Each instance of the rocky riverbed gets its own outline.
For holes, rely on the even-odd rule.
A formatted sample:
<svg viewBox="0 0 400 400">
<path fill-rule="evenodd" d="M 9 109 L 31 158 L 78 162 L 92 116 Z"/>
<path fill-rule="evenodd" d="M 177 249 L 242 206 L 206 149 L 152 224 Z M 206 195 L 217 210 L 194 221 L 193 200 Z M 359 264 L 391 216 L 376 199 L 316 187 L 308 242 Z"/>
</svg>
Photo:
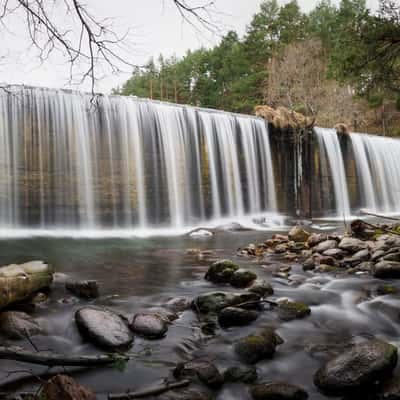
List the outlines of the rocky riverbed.
<svg viewBox="0 0 400 400">
<path fill-rule="evenodd" d="M 31 259 L 46 258 L 57 269 L 50 290 L 40 291 L 28 300 L 9 307 L 0 313 L 0 330 L 4 345 L 16 345 L 39 354 L 44 350 L 70 355 L 96 356 L 112 352 L 130 357 L 128 362 L 118 359 L 111 366 L 92 368 L 47 368 L 9 360 L 0 362 L 0 390 L 10 398 L 17 398 L 16 392 L 34 392 L 40 385 L 49 399 L 60 398 L 53 388 L 74 386 L 81 399 L 105 399 L 112 394 L 146 391 L 148 399 L 256 399 L 324 399 L 331 397 L 350 399 L 399 399 L 400 393 L 397 348 L 400 343 L 400 236 L 396 225 L 373 225 L 356 220 L 346 233 L 316 232 L 304 227 L 295 227 L 287 234 L 271 234 L 259 232 L 216 232 L 213 236 L 139 241 L 67 241 L 36 240 L 0 243 L 3 253 L 2 264 L 26 261 L 15 256 L 16 251 Z M 148 388 L 166 388 L 166 382 L 185 384 L 156 396 Z M 49 383 L 50 375 L 58 372 L 64 375 Z"/>
</svg>

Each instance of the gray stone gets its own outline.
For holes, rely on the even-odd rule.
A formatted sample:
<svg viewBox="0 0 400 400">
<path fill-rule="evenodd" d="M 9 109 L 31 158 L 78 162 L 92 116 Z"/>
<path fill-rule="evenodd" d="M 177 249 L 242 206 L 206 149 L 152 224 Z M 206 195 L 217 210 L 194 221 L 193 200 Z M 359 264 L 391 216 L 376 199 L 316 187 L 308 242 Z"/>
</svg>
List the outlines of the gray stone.
<svg viewBox="0 0 400 400">
<path fill-rule="evenodd" d="M 33 336 L 44 333 L 43 327 L 33 318 L 24 312 L 16 311 L 7 311 L 0 314 L 0 333 L 5 336 L 11 339 L 21 339 Z"/>
<path fill-rule="evenodd" d="M 330 394 L 342 394 L 351 391 L 359 390 L 390 376 L 397 363 L 397 347 L 383 341 L 377 339 L 373 339 L 354 346 L 349 350 L 339 355 L 328 362 L 315 373 L 314 378 L 314 382 L 316 386 L 324 392 Z"/>
<path fill-rule="evenodd" d="M 218 319 L 219 324 L 223 327 L 240 326 L 244 326 L 249 324 L 257 319 L 258 315 L 257 311 L 252 310 L 248 310 L 236 307 L 226 307 L 219 312 Z"/>
<path fill-rule="evenodd" d="M 99 288 L 96 280 L 86 280 L 85 281 L 67 282 L 65 285 L 66 289 L 77 296 L 80 297 L 88 299 L 93 299 L 98 297 L 99 295 Z"/>
<path fill-rule="evenodd" d="M 324 251 L 338 247 L 336 240 L 327 240 L 320 243 L 316 246 L 313 249 L 314 252 L 321 253 L 326 252 Z"/>
<path fill-rule="evenodd" d="M 262 360 L 272 358 L 275 353 L 277 346 L 283 343 L 283 340 L 278 336 L 272 328 L 265 328 L 263 331 L 250 335 L 239 340 L 234 347 L 235 352 L 242 361 L 249 364 L 254 364 Z"/>
<path fill-rule="evenodd" d="M 86 307 L 79 310 L 75 313 L 75 320 L 79 330 L 83 336 L 91 342 L 99 347 L 111 350 L 123 350 L 129 348 L 133 341 L 133 336 L 128 327 L 124 319 L 116 313 L 107 309 L 95 307 Z"/>
<path fill-rule="evenodd" d="M 393 252 L 388 254 L 387 254 L 382 257 L 382 260 L 389 261 L 394 261 L 399 262 L 400 260 L 400 252 Z"/>
<path fill-rule="evenodd" d="M 192 300 L 190 298 L 181 296 L 183 297 L 177 297 L 173 298 L 168 301 L 167 300 L 166 306 L 167 308 L 174 312 L 182 312 L 187 310 L 190 309 Z"/>
<path fill-rule="evenodd" d="M 368 249 L 364 249 L 357 252 L 351 257 L 349 259 L 345 259 L 345 262 L 349 263 L 353 266 L 362 263 L 360 262 L 368 261 L 370 258 L 370 254 Z"/>
<path fill-rule="evenodd" d="M 346 253 L 344 250 L 337 248 L 331 248 L 333 249 L 329 249 L 323 252 L 323 255 L 326 256 L 332 257 L 336 259 L 341 259 L 347 255 L 347 251 Z"/>
<path fill-rule="evenodd" d="M 309 397 L 307 393 L 304 389 L 290 384 L 277 382 L 271 383 L 263 383 L 253 386 L 250 391 L 253 400 L 305 400 Z"/>
<path fill-rule="evenodd" d="M 210 281 L 214 283 L 229 283 L 235 271 L 239 270 L 239 265 L 238 265 L 230 260 L 218 260 L 211 265 L 208 270 L 205 276 L 205 279 Z"/>
<path fill-rule="evenodd" d="M 385 279 L 386 278 L 390 278 L 399 279 L 400 277 L 400 262 L 388 261 L 381 261 L 376 264 L 375 265 L 372 270 L 374 277 L 379 278 Z"/>
<path fill-rule="evenodd" d="M 338 247 L 343 250 L 355 253 L 359 251 L 368 248 L 367 243 L 359 239 L 350 237 L 344 237 L 340 242 Z"/>
<path fill-rule="evenodd" d="M 318 245 L 320 243 L 327 240 L 327 235 L 322 233 L 314 233 L 308 238 L 307 243 L 309 247 L 314 247 Z"/>
<path fill-rule="evenodd" d="M 158 314 L 144 313 L 139 313 L 134 316 L 132 321 L 130 325 L 131 330 L 136 333 L 150 339 L 158 339 L 164 337 L 168 330 L 168 325 L 165 319 Z"/>
</svg>

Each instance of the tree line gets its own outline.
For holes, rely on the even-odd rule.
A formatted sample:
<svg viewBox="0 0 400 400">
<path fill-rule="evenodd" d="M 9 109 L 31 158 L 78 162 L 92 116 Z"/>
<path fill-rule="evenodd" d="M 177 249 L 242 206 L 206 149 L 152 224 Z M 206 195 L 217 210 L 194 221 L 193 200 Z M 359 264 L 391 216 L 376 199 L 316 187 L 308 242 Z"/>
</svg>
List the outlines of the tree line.
<svg viewBox="0 0 400 400">
<path fill-rule="evenodd" d="M 135 67 L 131 77 L 121 87 L 114 90 L 116 94 L 129 95 L 244 113 L 252 113 L 255 106 L 262 104 L 285 107 L 316 117 L 319 124 L 329 126 L 344 121 L 354 129 L 400 135 L 398 124 L 400 116 L 400 6 L 396 0 L 380 0 L 379 9 L 375 11 L 368 9 L 364 0 L 342 0 L 337 6 L 329 0 L 322 0 L 308 13 L 302 12 L 296 0 L 280 6 L 276 0 L 265 0 L 247 26 L 246 33 L 241 37 L 234 31 L 228 32 L 215 47 L 189 51 L 181 58 L 159 56 L 157 60 L 150 59 L 144 67 Z"/>
</svg>

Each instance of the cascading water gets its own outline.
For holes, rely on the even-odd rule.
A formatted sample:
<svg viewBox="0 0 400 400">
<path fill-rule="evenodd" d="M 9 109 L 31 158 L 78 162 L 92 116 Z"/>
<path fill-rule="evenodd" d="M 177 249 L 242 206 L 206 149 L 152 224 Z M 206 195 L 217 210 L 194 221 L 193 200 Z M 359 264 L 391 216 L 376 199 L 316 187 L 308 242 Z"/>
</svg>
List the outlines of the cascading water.
<svg viewBox="0 0 400 400">
<path fill-rule="evenodd" d="M 327 160 L 329 167 L 330 173 L 332 177 L 336 207 L 336 217 L 341 218 L 346 218 L 350 216 L 350 204 L 344 162 L 339 140 L 337 135 L 336 130 L 316 127 L 314 130 L 317 136 L 322 160 Z"/>
<path fill-rule="evenodd" d="M 172 228 L 177 229 L 213 223 L 220 219 L 239 221 L 244 217 L 276 215 L 276 199 L 273 169 L 267 127 L 261 119 L 238 115 L 119 96 L 101 96 L 96 98 L 97 104 L 93 107 L 91 95 L 65 91 L 11 86 L 0 94 L 0 230 L 13 228 L 97 230 Z"/>
<path fill-rule="evenodd" d="M 400 212 L 400 141 L 396 139 L 376 136 L 373 135 L 353 133 L 350 135 L 355 156 L 357 171 L 359 177 L 362 194 L 362 205 L 370 210 L 391 213 Z"/>
</svg>

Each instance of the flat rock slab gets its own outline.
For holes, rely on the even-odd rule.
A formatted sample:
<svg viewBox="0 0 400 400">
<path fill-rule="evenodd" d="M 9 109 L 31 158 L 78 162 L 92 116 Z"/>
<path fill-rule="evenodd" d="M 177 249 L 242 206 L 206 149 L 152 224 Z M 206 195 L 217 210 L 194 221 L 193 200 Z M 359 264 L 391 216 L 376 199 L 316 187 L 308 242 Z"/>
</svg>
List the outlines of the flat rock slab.
<svg viewBox="0 0 400 400">
<path fill-rule="evenodd" d="M 375 382 L 390 376 L 397 363 L 397 347 L 383 341 L 377 339 L 373 339 L 354 346 L 349 350 L 339 355 L 328 362 L 315 373 L 314 378 L 314 382 L 316 386 L 326 393 L 331 394 L 343 394 L 362 389 L 374 384 Z"/>
<path fill-rule="evenodd" d="M 129 329 L 124 319 L 116 313 L 110 310 L 94 307 L 86 307 L 79 310 L 75 313 L 75 320 L 79 330 L 84 337 L 98 347 L 113 350 L 124 350 L 130 347 L 133 341 L 133 335 Z"/>
</svg>

